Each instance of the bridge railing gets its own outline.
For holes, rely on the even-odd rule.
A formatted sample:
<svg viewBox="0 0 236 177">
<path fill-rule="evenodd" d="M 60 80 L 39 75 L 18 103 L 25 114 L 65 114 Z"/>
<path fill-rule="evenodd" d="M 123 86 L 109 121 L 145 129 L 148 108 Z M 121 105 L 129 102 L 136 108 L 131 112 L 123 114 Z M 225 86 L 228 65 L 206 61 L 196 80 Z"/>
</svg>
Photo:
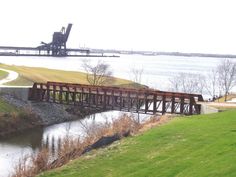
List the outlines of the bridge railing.
<svg viewBox="0 0 236 177">
<path fill-rule="evenodd" d="M 97 86 L 93 86 L 89 85 L 68 83 L 52 82 L 48 82 L 46 83 L 34 83 L 33 87 L 29 90 L 29 100 L 50 102 L 62 104 L 71 104 L 84 107 L 95 108 L 106 110 L 117 110 L 133 112 L 149 114 L 154 114 L 159 113 L 163 114 L 167 113 L 192 115 L 193 114 L 200 114 L 201 106 L 196 102 L 203 101 L 203 95 L 172 92 L 168 92 L 145 88 L 140 89 L 126 88 L 117 87 Z"/>
</svg>

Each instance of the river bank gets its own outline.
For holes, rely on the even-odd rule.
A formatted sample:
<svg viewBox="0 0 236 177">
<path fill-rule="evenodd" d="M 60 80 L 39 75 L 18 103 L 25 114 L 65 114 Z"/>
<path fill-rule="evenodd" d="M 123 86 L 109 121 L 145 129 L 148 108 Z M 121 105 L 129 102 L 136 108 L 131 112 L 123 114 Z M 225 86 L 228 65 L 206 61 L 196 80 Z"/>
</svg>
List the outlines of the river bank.
<svg viewBox="0 0 236 177">
<path fill-rule="evenodd" d="M 17 177 L 34 176 L 44 171 L 52 169 L 57 168 L 66 164 L 70 161 L 101 147 L 104 147 L 114 142 L 115 141 L 120 140 L 124 137 L 135 135 L 153 127 L 162 124 L 167 121 L 168 117 L 166 116 L 162 117 L 154 116 L 145 122 L 141 123 L 131 115 L 125 114 L 116 119 L 113 119 L 111 122 L 99 123 L 87 126 L 86 136 L 67 137 L 67 136 L 63 139 L 58 140 L 55 144 L 48 145 L 48 143 L 41 149 L 36 153 L 31 155 L 29 159 L 32 159 L 31 165 L 29 166 L 25 163 L 27 159 L 23 158 L 17 165 L 12 177 Z"/>
<path fill-rule="evenodd" d="M 86 154 L 80 158 L 71 161 L 66 165 L 59 168 L 42 173 L 39 177 L 61 177 L 65 176 L 76 177 L 94 177 L 109 176 L 113 177 L 122 176 L 172 176 L 226 176 L 234 177 L 236 174 L 235 168 L 236 156 L 235 146 L 236 142 L 235 125 L 236 121 L 235 116 L 236 110 L 230 110 L 220 113 L 205 115 L 199 115 L 188 117 L 182 117 L 176 118 L 161 126 L 152 128 L 152 129 L 135 136 L 121 140 L 105 148 Z"/>
<path fill-rule="evenodd" d="M 22 100 L 8 94 L 3 94 L 5 95 L 1 95 L 1 99 L 8 104 L 14 106 L 17 111 L 6 113 L 2 113 L 1 115 L 0 128 L 1 126 L 0 133 L 0 137 L 3 137 L 23 131 L 27 129 L 30 129 L 41 126 L 47 126 L 63 122 L 75 120 L 84 118 L 86 116 L 100 111 L 98 110 L 80 109 L 70 105 L 64 105 L 49 103 L 40 103 Z"/>
</svg>

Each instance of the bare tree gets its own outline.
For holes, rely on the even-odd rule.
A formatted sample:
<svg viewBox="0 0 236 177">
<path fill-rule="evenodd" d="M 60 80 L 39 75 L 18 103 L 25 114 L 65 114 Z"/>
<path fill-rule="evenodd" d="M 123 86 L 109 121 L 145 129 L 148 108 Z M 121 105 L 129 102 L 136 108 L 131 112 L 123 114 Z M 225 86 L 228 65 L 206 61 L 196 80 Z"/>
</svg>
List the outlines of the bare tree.
<svg viewBox="0 0 236 177">
<path fill-rule="evenodd" d="M 189 93 L 198 93 L 202 94 L 205 86 L 205 76 L 200 74 L 186 73 L 179 73 L 173 77 L 169 79 L 170 85 L 172 91 L 182 92 Z"/>
<path fill-rule="evenodd" d="M 102 85 L 106 84 L 111 83 L 113 82 L 112 71 L 110 69 L 110 65 L 107 64 L 99 60 L 95 65 L 92 65 L 90 62 L 90 60 L 83 60 L 83 64 L 82 66 L 86 72 L 87 73 L 86 78 L 89 84 L 94 85 Z"/>
<path fill-rule="evenodd" d="M 212 69 L 210 73 L 207 75 L 207 79 L 205 81 L 205 88 L 206 94 L 210 95 L 213 98 L 220 93 L 220 89 L 218 81 L 219 81 L 218 76 L 219 75 L 217 69 Z M 219 88 L 219 90 L 216 89 Z"/>
<path fill-rule="evenodd" d="M 142 79 L 143 72 L 143 68 L 138 69 L 134 68 L 132 68 L 131 71 L 132 76 L 132 80 L 137 83 L 141 83 Z"/>
<path fill-rule="evenodd" d="M 217 68 L 218 75 L 218 79 L 219 85 L 224 93 L 225 97 L 225 102 L 227 99 L 227 95 L 228 95 L 230 90 L 235 86 L 236 86 L 236 63 L 233 62 L 228 59 L 226 59 L 219 64 Z"/>
</svg>

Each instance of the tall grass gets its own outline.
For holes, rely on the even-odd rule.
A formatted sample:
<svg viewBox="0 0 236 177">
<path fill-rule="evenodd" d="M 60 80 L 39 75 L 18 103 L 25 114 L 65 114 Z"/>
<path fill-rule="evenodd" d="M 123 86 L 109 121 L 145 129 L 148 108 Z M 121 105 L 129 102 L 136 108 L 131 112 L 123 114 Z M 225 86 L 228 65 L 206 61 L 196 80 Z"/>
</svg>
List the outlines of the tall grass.
<svg viewBox="0 0 236 177">
<path fill-rule="evenodd" d="M 95 144 L 100 143 L 98 142 L 107 138 L 105 137 L 115 137 L 112 139 L 108 139 L 113 141 L 120 139 L 125 136 L 132 135 L 138 132 L 138 131 L 142 126 L 133 116 L 129 116 L 125 114 L 120 117 L 120 118 L 113 120 L 110 122 L 106 121 L 105 123 L 101 124 L 94 124 L 85 128 L 86 133 L 85 137 L 81 137 L 73 138 L 67 136 L 62 139 L 58 139 L 57 143 L 52 143 L 50 148 L 47 137 L 46 142 L 38 152 L 27 157 L 22 158 L 16 166 L 14 173 L 11 177 L 24 177 L 29 176 L 31 177 L 36 175 L 43 171 L 59 167 L 65 164 L 71 160 L 77 158 L 83 154 L 97 147 Z M 112 143 L 109 140 L 108 143 Z M 99 144 L 102 146 L 105 144 Z"/>
</svg>

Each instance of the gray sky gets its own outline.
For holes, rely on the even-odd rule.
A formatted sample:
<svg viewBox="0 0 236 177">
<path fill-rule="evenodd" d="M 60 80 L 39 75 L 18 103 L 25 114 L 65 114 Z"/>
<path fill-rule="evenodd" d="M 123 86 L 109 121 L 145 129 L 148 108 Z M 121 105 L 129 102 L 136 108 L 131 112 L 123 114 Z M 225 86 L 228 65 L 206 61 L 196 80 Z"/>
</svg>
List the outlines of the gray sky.
<svg viewBox="0 0 236 177">
<path fill-rule="evenodd" d="M 71 34 L 68 43 L 68 47 L 83 47 L 139 50 L 173 51 L 186 52 L 229 53 L 236 54 L 236 9 L 236 0 L 0 0 L 1 9 L 0 14 L 1 24 L 0 45 L 27 46 L 37 46 L 41 41 L 50 42 L 54 31 L 60 31 L 62 26 L 67 26 L 68 23 L 73 23 Z"/>
</svg>

